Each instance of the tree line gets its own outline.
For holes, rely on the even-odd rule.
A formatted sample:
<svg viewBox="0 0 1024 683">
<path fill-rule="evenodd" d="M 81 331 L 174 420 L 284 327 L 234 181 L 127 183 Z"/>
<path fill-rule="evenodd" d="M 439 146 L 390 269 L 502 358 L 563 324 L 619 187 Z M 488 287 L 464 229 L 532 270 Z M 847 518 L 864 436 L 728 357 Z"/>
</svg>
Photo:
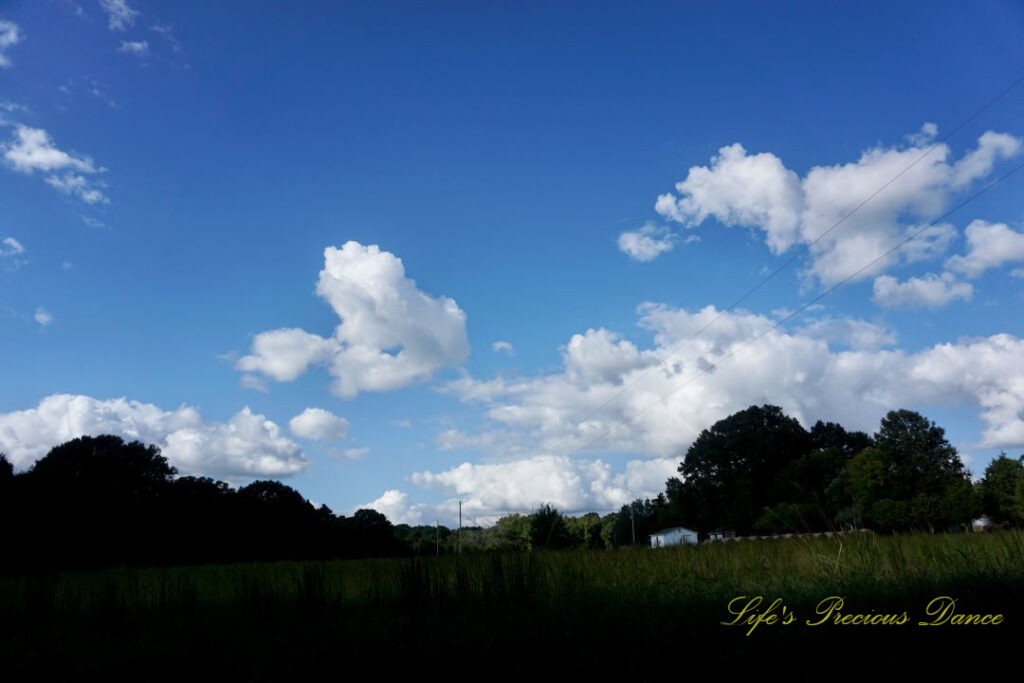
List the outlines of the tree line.
<svg viewBox="0 0 1024 683">
<path fill-rule="evenodd" d="M 677 470 L 681 476 L 668 479 L 665 491 L 651 499 L 638 499 L 603 517 L 593 513 L 578 517 L 565 517 L 547 506 L 532 515 L 512 515 L 500 518 L 495 525 L 473 537 L 474 546 L 482 549 L 587 547 L 608 548 L 647 543 L 650 534 L 669 527 L 684 526 L 707 538 L 712 532 L 727 531 L 741 536 L 815 532 L 867 528 L 883 533 L 964 530 L 982 513 L 1003 526 L 1024 526 L 1024 455 L 1013 459 L 1004 453 L 992 460 L 979 481 L 974 481 L 940 426 L 911 410 L 889 411 L 874 435 L 848 430 L 838 423 L 818 421 L 808 430 L 776 406 L 764 405 L 741 410 L 704 430 L 687 451 Z"/>
<path fill-rule="evenodd" d="M 259 480 L 237 489 L 208 477 L 180 476 L 154 446 L 109 435 L 81 437 L 55 447 L 25 472 L 17 473 L 0 453 L 0 513 L 5 521 L 3 570 L 129 565 L 184 564 L 442 554 L 485 551 L 577 548 L 604 549 L 646 543 L 650 533 L 676 525 L 694 529 L 703 537 L 723 529 L 740 535 L 813 532 L 867 527 L 880 532 L 960 530 L 981 513 L 1006 526 L 1024 525 L 1024 457 L 997 456 L 976 483 L 945 437 L 944 430 L 917 413 L 905 410 L 888 412 L 874 435 L 848 430 L 836 423 L 818 421 L 808 430 L 776 406 L 764 405 L 743 409 L 705 429 L 691 445 L 663 493 L 651 499 L 639 499 L 610 514 L 565 515 L 548 504 L 530 513 L 503 516 L 493 526 L 453 529 L 438 525 L 394 525 L 378 512 L 362 509 L 347 517 L 310 503 L 297 491 L 277 481 Z"/>
<path fill-rule="evenodd" d="M 1014 459 L 1003 453 L 989 464 L 976 483 L 941 428 L 915 411 L 895 410 L 883 417 L 875 434 L 847 430 L 838 423 L 818 421 L 808 430 L 775 405 L 750 406 L 704 429 L 688 450 L 678 468 L 680 476 L 668 479 L 665 492 L 652 500 L 636 500 L 618 513 L 620 527 L 632 512 L 639 536 L 676 525 L 694 529 L 705 539 L 711 532 L 730 531 L 740 536 L 802 533 L 867 528 L 883 533 L 964 530 L 982 513 L 1004 526 L 1024 525 L 1024 455 Z"/>
<path fill-rule="evenodd" d="M 321 559 L 397 555 L 406 552 L 385 516 L 373 510 L 359 510 L 349 517 L 335 514 L 326 506 L 315 507 L 295 490 L 277 481 L 255 481 L 238 489 L 207 477 L 179 476 L 156 447 L 110 435 L 78 438 L 55 447 L 25 472 L 15 474 L 9 462 L 0 455 L 0 513 L 4 522 L 4 552 L 0 565 L 6 571 L 133 565 L 195 564 L 255 561 Z"/>
</svg>

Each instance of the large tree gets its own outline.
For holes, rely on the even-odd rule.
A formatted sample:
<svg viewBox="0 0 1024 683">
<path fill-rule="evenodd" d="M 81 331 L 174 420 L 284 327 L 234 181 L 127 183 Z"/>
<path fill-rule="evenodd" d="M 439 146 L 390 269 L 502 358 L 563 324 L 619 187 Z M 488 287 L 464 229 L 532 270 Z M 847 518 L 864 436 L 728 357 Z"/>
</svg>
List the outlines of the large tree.
<svg viewBox="0 0 1024 683">
<path fill-rule="evenodd" d="M 861 503 L 867 521 L 884 530 L 927 529 L 941 529 L 951 524 L 963 523 L 977 512 L 978 503 L 970 483 L 970 473 L 966 470 L 955 449 L 945 438 L 944 430 L 918 413 L 907 410 L 895 410 L 885 416 L 875 437 L 875 446 L 854 458 L 851 481 Z"/>
<path fill-rule="evenodd" d="M 546 504 L 539 507 L 530 517 L 529 535 L 531 548 L 559 549 L 568 547 L 572 545 L 572 538 L 564 518 L 558 510 L 550 505 Z"/>
<path fill-rule="evenodd" d="M 154 446 L 135 441 L 126 443 L 119 435 L 82 436 L 57 446 L 35 464 L 25 476 L 22 493 L 22 514 L 31 517 L 34 531 L 24 536 L 31 558 L 45 564 L 81 563 L 86 565 L 101 561 L 128 562 L 136 560 L 155 561 L 163 554 L 170 521 L 166 505 L 175 470 Z"/>
<path fill-rule="evenodd" d="M 1018 498 L 1018 488 L 1024 481 L 1024 455 L 1015 459 L 1007 456 L 1004 452 L 991 461 L 987 467 L 980 484 L 983 510 L 995 520 L 1017 522 L 1022 519 L 1021 502 Z"/>
<path fill-rule="evenodd" d="M 683 522 L 701 532 L 706 532 L 718 527 L 729 527 L 741 534 L 750 533 L 767 508 L 777 502 L 775 489 L 778 476 L 786 467 L 809 452 L 813 443 L 810 434 L 793 418 L 786 416 L 779 407 L 771 405 L 751 407 L 721 420 L 702 432 L 688 450 L 678 470 L 684 477 L 681 485 L 669 487 L 677 498 L 671 502 L 681 510 Z"/>
</svg>

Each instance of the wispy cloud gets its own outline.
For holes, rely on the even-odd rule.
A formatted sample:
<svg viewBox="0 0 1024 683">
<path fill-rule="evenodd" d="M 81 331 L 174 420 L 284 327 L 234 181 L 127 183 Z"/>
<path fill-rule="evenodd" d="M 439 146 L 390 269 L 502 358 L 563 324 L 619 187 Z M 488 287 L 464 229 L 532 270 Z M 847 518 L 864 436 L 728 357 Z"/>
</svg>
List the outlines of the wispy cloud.
<svg viewBox="0 0 1024 683">
<path fill-rule="evenodd" d="M 36 309 L 33 317 L 36 323 L 43 327 L 49 326 L 53 321 L 53 316 L 41 306 Z"/>
<path fill-rule="evenodd" d="M 509 342 L 500 340 L 492 343 L 492 348 L 495 352 L 499 352 L 504 353 L 508 355 L 514 355 L 514 346 Z"/>
<path fill-rule="evenodd" d="M 125 0 L 100 0 L 100 5 L 104 12 L 106 12 L 108 17 L 108 29 L 112 31 L 123 31 L 134 24 L 136 19 L 140 13 L 136 10 L 130 8 Z"/>
<path fill-rule="evenodd" d="M 24 257 L 26 250 L 23 244 L 13 237 L 7 236 L 0 240 L 0 264 L 8 268 L 15 269 L 19 268 L 27 262 Z"/>
<path fill-rule="evenodd" d="M 0 68 L 7 68 L 12 66 L 12 63 L 5 53 L 7 49 L 19 43 L 22 39 L 19 26 L 13 22 L 5 20 L 0 20 Z"/>
<path fill-rule="evenodd" d="M 130 55 L 141 58 L 149 56 L 150 53 L 148 41 L 121 41 L 121 43 L 117 50 L 117 52 Z"/>
<path fill-rule="evenodd" d="M 174 35 L 172 26 L 168 25 L 156 24 L 150 27 L 150 30 L 162 36 L 169 44 L 173 52 L 179 55 L 183 54 L 184 50 L 181 41 Z"/>
</svg>

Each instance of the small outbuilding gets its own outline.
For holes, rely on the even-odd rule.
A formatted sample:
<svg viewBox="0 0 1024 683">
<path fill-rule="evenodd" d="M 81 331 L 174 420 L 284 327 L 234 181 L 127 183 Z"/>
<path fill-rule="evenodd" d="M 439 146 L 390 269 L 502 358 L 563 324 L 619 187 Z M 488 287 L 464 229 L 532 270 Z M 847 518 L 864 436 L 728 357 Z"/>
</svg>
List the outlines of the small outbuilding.
<svg viewBox="0 0 1024 683">
<path fill-rule="evenodd" d="M 674 527 L 661 530 L 650 535 L 651 548 L 656 548 L 687 544 L 695 546 L 698 542 L 698 536 L 696 531 L 682 527 Z"/>
<path fill-rule="evenodd" d="M 984 515 L 972 521 L 972 531 L 979 532 L 992 531 L 995 525 L 990 517 Z"/>
</svg>

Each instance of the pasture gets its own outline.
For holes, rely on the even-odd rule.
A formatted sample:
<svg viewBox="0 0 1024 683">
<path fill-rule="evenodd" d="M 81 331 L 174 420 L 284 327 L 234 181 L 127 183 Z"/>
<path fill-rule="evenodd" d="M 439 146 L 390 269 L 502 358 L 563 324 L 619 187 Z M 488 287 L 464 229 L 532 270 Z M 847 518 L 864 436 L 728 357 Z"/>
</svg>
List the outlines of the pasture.
<svg viewBox="0 0 1024 683">
<path fill-rule="evenodd" d="M 373 669 L 409 676 L 431 672 L 479 672 L 500 679 L 567 673 L 640 680 L 675 671 L 710 671 L 725 665 L 754 672 L 772 662 L 784 662 L 795 678 L 814 678 L 841 656 L 846 663 L 827 677 L 833 679 L 858 667 L 880 672 L 933 665 L 949 673 L 955 667 L 1016 660 L 1024 610 L 1024 531 L 998 533 L 801 538 L 727 543 L 651 550 L 647 548 L 395 559 L 138 568 L 0 577 L 0 650 L 8 680 L 51 678 L 75 680 L 131 676 L 139 680 L 165 680 L 201 674 L 226 680 L 284 680 Z M 832 595 L 845 599 L 843 613 L 882 614 L 907 612 L 910 622 L 903 625 L 806 625 L 820 602 Z M 764 606 L 778 598 L 795 620 L 760 624 L 748 635 L 749 626 L 722 626 L 733 619 L 726 606 L 738 596 L 763 596 Z M 1004 615 L 1003 623 L 989 626 L 918 626 L 928 602 L 939 595 L 955 598 L 957 611 Z"/>
</svg>

